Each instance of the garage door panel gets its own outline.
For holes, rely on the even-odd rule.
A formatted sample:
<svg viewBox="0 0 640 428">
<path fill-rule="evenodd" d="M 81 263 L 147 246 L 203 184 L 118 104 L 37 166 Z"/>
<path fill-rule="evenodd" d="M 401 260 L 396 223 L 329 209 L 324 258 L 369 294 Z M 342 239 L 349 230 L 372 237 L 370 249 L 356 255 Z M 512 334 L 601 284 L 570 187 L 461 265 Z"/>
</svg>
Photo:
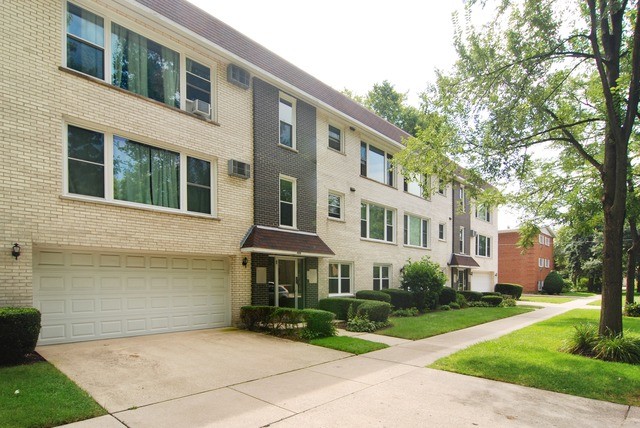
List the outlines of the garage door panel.
<svg viewBox="0 0 640 428">
<path fill-rule="evenodd" d="M 473 276 L 471 287 L 473 291 L 486 292 L 493 291 L 493 274 L 490 272 L 475 272 Z"/>
<path fill-rule="evenodd" d="M 199 258 L 191 259 L 187 258 L 126 254 L 118 255 L 101 252 L 55 251 L 42 250 L 34 256 L 34 306 L 41 310 L 43 317 L 40 344 L 57 343 L 192 329 L 228 326 L 230 322 L 230 304 L 226 263 L 222 260 Z"/>
</svg>

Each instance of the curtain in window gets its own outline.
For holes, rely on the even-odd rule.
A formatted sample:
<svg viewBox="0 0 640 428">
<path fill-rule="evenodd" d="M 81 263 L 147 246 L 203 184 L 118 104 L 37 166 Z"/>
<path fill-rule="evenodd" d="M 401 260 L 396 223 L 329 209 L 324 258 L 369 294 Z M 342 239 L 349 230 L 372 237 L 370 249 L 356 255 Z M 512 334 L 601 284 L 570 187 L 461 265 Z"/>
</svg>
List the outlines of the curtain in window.
<svg viewBox="0 0 640 428">
<path fill-rule="evenodd" d="M 144 96 L 149 96 L 148 79 L 148 59 L 147 40 L 148 39 L 114 23 L 112 25 L 112 59 L 113 71 L 112 80 L 114 85 Z"/>
<path fill-rule="evenodd" d="M 150 148 L 151 166 L 151 181 L 150 185 L 152 200 L 153 205 L 175 208 L 179 208 L 179 154 L 160 149 Z"/>
<path fill-rule="evenodd" d="M 162 75 L 164 87 L 164 103 L 180 108 L 180 103 L 179 78 L 180 70 L 179 66 L 180 62 L 180 58 L 178 53 L 163 46 L 161 49 L 162 55 Z"/>
</svg>

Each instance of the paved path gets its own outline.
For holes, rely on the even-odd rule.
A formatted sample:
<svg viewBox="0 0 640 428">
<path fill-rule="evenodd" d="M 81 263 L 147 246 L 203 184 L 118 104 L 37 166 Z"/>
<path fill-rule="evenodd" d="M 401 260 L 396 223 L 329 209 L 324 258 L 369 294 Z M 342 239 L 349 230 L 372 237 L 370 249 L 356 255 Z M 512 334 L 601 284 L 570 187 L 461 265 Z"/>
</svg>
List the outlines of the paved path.
<svg viewBox="0 0 640 428">
<path fill-rule="evenodd" d="M 271 426 L 276 427 L 420 427 L 428 426 L 515 427 L 553 426 L 558 427 L 640 427 L 640 408 L 588 399 L 424 368 L 437 359 L 479 342 L 494 338 L 584 305 L 597 298 L 585 298 L 562 304 L 550 305 L 536 311 L 417 341 L 409 341 L 368 334 L 359 337 L 391 344 L 389 348 L 360 356 L 349 356 L 255 380 L 232 385 L 189 396 L 157 403 L 70 425 L 74 427 L 202 427 L 206 426 L 243 427 Z"/>
</svg>

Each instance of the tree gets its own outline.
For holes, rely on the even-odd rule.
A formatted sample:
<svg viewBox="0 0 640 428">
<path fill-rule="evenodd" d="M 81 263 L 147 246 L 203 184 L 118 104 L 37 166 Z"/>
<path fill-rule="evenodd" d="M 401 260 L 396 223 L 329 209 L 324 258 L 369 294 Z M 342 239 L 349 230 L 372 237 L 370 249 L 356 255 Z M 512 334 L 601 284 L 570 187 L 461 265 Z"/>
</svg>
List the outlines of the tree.
<svg viewBox="0 0 640 428">
<path fill-rule="evenodd" d="M 438 264 L 425 257 L 416 262 L 409 261 L 404 265 L 402 273 L 401 284 L 402 288 L 413 293 L 416 305 L 419 310 L 423 311 L 429 305 L 429 309 L 433 309 L 438 302 L 439 295 L 447 279 L 445 275 Z"/>
<path fill-rule="evenodd" d="M 627 184 L 629 169 L 629 144 L 634 132 L 640 94 L 640 3 L 623 0 L 564 0 L 560 8 L 557 0 L 502 0 L 497 7 L 495 18 L 478 29 L 471 23 L 472 11 L 486 2 L 469 1 L 467 19 L 463 22 L 456 18 L 456 36 L 454 41 L 458 59 L 450 74 L 438 73 L 436 83 L 425 94 L 425 113 L 440 118 L 418 134 L 418 138 L 407 141 L 405 152 L 397 161 L 404 166 L 438 172 L 438 165 L 428 162 L 437 156 L 424 154 L 430 150 L 444 150 L 449 157 L 491 182 L 519 182 L 532 184 L 512 193 L 515 201 L 526 204 L 530 200 L 544 207 L 559 199 L 564 184 L 575 190 L 587 176 L 597 185 L 588 187 L 596 191 L 603 219 L 602 283 L 603 291 L 599 331 L 604 335 L 622 333 L 622 242 L 627 202 Z"/>
</svg>

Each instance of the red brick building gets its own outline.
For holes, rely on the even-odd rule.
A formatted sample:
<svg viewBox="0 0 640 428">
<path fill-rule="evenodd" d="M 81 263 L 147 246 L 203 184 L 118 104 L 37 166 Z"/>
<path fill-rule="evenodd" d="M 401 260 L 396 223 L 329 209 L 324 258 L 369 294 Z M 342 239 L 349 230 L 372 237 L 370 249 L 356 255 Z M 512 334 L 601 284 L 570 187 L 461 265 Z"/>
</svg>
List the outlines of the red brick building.
<svg viewBox="0 0 640 428">
<path fill-rule="evenodd" d="M 502 283 L 514 283 L 524 286 L 523 293 L 537 293 L 542 287 L 544 280 L 550 271 L 554 269 L 553 254 L 553 240 L 555 236 L 552 230 L 547 227 L 543 227 L 534 245 L 523 253 L 517 245 L 520 236 L 519 229 L 509 230 L 498 231 L 498 281 Z"/>
</svg>

